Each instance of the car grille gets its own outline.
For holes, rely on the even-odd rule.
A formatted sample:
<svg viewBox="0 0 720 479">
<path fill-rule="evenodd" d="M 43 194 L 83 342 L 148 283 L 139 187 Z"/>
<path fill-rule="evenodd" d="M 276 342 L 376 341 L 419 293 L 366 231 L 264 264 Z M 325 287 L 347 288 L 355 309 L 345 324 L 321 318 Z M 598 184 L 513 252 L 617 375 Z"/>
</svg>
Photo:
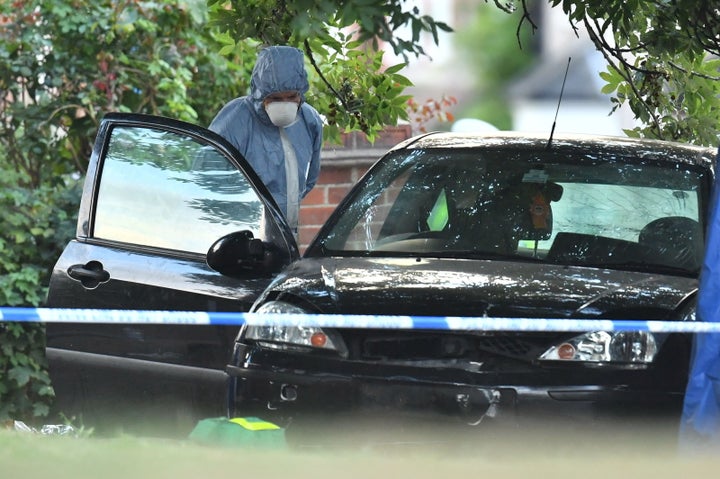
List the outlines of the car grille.
<svg viewBox="0 0 720 479">
<path fill-rule="evenodd" d="M 444 359 L 462 359 L 476 361 L 487 361 L 495 357 L 506 357 L 516 359 L 531 360 L 546 349 L 554 341 L 562 337 L 556 333 L 483 333 L 475 334 L 469 333 L 461 334 L 415 333 L 399 334 L 395 331 L 391 336 L 387 331 L 360 333 L 345 336 L 352 358 L 359 360 L 421 360 Z"/>
</svg>

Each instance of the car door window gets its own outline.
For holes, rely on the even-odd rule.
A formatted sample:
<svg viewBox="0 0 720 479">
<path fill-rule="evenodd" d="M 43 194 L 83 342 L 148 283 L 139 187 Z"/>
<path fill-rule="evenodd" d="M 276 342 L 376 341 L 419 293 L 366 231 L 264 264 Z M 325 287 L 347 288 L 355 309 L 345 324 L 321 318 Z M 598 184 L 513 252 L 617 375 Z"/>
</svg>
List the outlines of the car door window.
<svg viewBox="0 0 720 479">
<path fill-rule="evenodd" d="M 188 252 L 204 254 L 215 240 L 233 231 L 249 230 L 258 235 L 263 221 L 263 204 L 245 176 L 230 160 L 213 147 L 188 136 L 152 128 L 118 126 L 113 128 L 103 165 L 94 219 L 93 236 L 101 239 Z"/>
</svg>

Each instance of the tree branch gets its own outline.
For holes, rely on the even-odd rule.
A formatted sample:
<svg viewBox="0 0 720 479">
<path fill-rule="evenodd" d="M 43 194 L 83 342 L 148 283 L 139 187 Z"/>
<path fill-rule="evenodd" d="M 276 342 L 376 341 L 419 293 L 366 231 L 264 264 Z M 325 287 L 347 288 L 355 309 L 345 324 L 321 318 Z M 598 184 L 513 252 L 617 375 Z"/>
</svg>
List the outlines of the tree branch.
<svg viewBox="0 0 720 479">
<path fill-rule="evenodd" d="M 352 115 L 357 119 L 362 131 L 367 132 L 367 125 L 360 112 L 356 111 L 349 105 L 345 96 L 336 90 L 325 77 L 314 59 L 313 53 L 308 40 L 306 38 L 303 43 L 305 51 L 313 68 L 323 82 L 340 102 L 347 113 Z"/>
<path fill-rule="evenodd" d="M 526 0 L 522 0 L 522 7 L 523 13 L 518 25 L 516 32 L 516 36 L 520 49 L 522 49 L 521 32 L 522 25 L 526 21 L 530 24 L 533 34 L 537 29 L 537 25 L 533 21 L 529 12 L 526 2 Z M 495 0 L 496 6 L 499 0 Z"/>
<path fill-rule="evenodd" d="M 618 73 L 628 84 L 633 91 L 637 99 L 647 112 L 652 121 L 657 133 L 657 137 L 661 137 L 660 122 L 653 110 L 643 98 L 630 75 L 626 72 L 633 69 L 622 57 L 618 58 L 614 55 L 611 57 L 605 49 L 600 46 L 605 42 L 599 38 L 598 34 L 590 23 L 586 17 L 584 23 L 587 31 L 590 38 L 604 57 L 608 64 L 614 68 Z M 624 66 L 621 69 L 612 59 L 615 58 Z"/>
</svg>

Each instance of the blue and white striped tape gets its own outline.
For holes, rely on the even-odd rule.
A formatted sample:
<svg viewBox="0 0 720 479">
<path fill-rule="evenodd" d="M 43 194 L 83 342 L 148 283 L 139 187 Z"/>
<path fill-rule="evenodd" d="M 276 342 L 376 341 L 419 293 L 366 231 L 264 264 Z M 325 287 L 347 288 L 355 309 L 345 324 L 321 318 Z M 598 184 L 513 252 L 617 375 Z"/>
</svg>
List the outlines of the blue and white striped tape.
<svg viewBox="0 0 720 479">
<path fill-rule="evenodd" d="M 59 323 L 133 324 L 218 325 L 305 326 L 349 328 L 456 330 L 507 331 L 643 331 L 658 332 L 713 333 L 720 332 L 720 322 L 692 322 L 645 320 L 511 318 L 421 316 L 307 314 L 269 314 L 221 312 L 115 310 L 41 308 L 0 307 L 0 322 Z"/>
</svg>

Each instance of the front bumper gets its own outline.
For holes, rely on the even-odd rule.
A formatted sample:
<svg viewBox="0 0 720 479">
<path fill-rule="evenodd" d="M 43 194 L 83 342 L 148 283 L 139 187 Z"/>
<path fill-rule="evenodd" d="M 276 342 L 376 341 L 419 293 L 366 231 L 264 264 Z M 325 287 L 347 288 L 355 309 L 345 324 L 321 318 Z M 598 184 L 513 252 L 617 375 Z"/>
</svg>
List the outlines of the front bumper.
<svg viewBox="0 0 720 479">
<path fill-rule="evenodd" d="M 514 425 L 540 418 L 544 420 L 582 422 L 601 420 L 656 417 L 679 418 L 682 407 L 683 392 L 655 380 L 656 375 L 646 370 L 598 371 L 588 370 L 579 375 L 560 370 L 541 370 L 536 367 L 504 373 L 490 372 L 471 372 L 454 368 L 436 368 L 380 365 L 288 354 L 253 348 L 238 342 L 235 353 L 235 365 L 229 365 L 228 413 L 232 416 L 258 416 L 284 426 L 301 418 L 334 416 L 348 418 L 437 418 L 459 424 L 476 425 L 485 422 Z M 263 365 L 273 364 L 272 370 Z"/>
</svg>

